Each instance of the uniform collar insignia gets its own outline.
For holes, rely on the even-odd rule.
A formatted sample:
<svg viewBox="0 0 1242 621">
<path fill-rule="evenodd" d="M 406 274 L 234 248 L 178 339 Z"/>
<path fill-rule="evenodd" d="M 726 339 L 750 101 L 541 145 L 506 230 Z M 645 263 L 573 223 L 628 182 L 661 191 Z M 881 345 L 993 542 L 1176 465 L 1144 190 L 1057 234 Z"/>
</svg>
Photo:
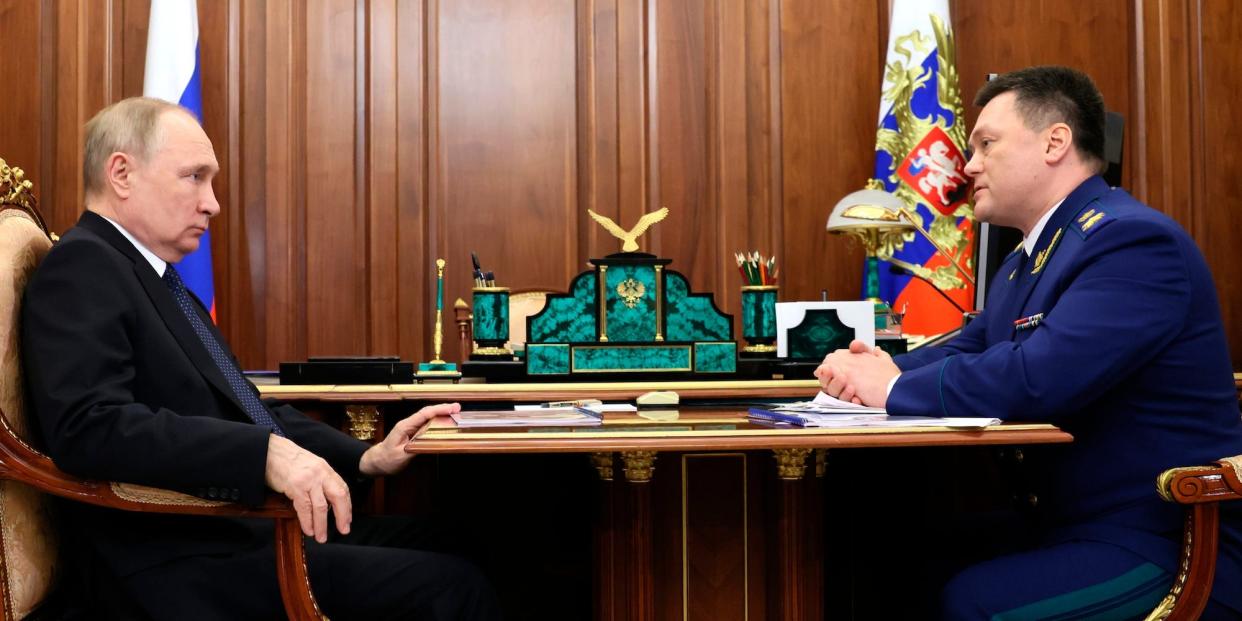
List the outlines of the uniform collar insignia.
<svg viewBox="0 0 1242 621">
<path fill-rule="evenodd" d="M 1064 229 L 1057 229 L 1053 237 L 1047 247 L 1037 253 L 1035 257 L 1034 264 L 1031 274 L 1038 274 L 1043 268 L 1057 245 Z"/>
</svg>

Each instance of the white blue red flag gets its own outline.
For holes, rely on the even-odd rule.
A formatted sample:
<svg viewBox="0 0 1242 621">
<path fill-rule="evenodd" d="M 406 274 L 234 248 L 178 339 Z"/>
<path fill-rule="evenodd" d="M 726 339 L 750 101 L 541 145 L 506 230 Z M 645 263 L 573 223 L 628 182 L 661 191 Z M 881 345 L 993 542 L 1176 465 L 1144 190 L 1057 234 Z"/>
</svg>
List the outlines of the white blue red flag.
<svg viewBox="0 0 1242 621">
<path fill-rule="evenodd" d="M 969 180 L 964 173 L 966 132 L 955 61 L 955 47 L 947 0 L 894 0 L 875 151 L 875 176 L 867 186 L 892 192 L 904 201 L 922 230 L 906 234 L 903 246 L 893 253 L 893 262 L 931 281 L 965 309 L 973 308 L 973 287 L 962 272 L 973 275 L 973 210 L 969 195 Z M 879 296 L 897 311 L 907 310 L 902 329 L 909 334 L 928 335 L 945 332 L 961 325 L 961 313 L 925 282 L 886 270 L 879 270 Z M 942 254 L 937 252 L 932 240 L 952 257 L 956 267 Z"/>
<path fill-rule="evenodd" d="M 143 95 L 177 103 L 191 111 L 202 122 L 202 101 L 198 42 L 199 34 L 196 5 L 196 0 L 152 0 L 150 9 Z M 187 286 L 210 310 L 214 322 L 216 315 L 210 235 L 208 230 L 201 238 L 199 248 L 174 266 Z"/>
</svg>

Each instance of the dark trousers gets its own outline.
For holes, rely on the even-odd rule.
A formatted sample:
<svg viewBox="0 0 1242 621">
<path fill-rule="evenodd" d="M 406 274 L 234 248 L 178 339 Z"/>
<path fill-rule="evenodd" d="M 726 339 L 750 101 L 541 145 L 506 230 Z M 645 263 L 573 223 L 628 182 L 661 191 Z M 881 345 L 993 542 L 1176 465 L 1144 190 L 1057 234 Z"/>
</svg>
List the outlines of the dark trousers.
<svg viewBox="0 0 1242 621">
<path fill-rule="evenodd" d="M 1174 576 L 1138 555 L 1111 544 L 1079 540 L 1050 545 L 978 563 L 956 575 L 944 590 L 942 618 L 954 621 L 1018 621 L 1051 619 L 1140 620 L 1146 617 L 1169 591 Z M 1238 619 L 1239 614 L 1211 601 L 1201 617 L 1205 621 L 1230 621 Z"/>
<path fill-rule="evenodd" d="M 410 517 L 355 517 L 349 536 L 336 535 L 326 545 L 306 540 L 306 554 L 312 589 L 323 612 L 334 621 L 357 619 L 376 620 L 391 619 L 440 621 L 445 620 L 499 620 L 502 614 L 491 586 L 474 566 L 461 558 L 434 550 L 443 547 L 445 540 L 425 522 Z M 184 558 L 113 582 L 129 601 L 121 601 L 116 594 L 97 594 L 96 608 L 83 619 L 269 620 L 285 618 L 276 575 L 274 547 L 269 543 L 238 554 Z"/>
</svg>

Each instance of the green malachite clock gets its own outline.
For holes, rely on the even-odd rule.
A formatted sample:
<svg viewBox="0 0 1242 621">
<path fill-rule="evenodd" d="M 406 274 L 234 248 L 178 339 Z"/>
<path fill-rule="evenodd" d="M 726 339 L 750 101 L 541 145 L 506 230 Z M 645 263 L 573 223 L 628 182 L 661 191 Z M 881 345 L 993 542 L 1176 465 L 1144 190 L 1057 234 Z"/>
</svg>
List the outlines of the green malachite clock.
<svg viewBox="0 0 1242 621">
<path fill-rule="evenodd" d="M 737 345 L 733 337 L 732 316 L 718 310 L 710 294 L 692 292 L 684 275 L 665 268 L 672 261 L 641 253 L 626 252 L 591 261 L 593 269 L 575 276 L 566 294 L 549 294 L 544 310 L 528 319 L 526 354 L 527 375 L 540 377 L 591 376 L 628 373 L 659 377 L 678 375 L 719 377 L 737 372 Z"/>
</svg>

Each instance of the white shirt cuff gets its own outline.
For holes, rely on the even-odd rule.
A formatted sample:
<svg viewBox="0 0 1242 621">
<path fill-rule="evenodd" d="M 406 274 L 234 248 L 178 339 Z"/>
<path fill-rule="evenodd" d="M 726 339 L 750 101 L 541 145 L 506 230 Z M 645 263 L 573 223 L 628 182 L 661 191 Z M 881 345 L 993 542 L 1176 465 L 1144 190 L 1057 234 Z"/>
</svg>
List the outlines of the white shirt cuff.
<svg viewBox="0 0 1242 621">
<path fill-rule="evenodd" d="M 901 373 L 899 373 L 895 376 L 888 382 L 886 390 L 886 398 L 891 395 L 892 390 Z"/>
</svg>

